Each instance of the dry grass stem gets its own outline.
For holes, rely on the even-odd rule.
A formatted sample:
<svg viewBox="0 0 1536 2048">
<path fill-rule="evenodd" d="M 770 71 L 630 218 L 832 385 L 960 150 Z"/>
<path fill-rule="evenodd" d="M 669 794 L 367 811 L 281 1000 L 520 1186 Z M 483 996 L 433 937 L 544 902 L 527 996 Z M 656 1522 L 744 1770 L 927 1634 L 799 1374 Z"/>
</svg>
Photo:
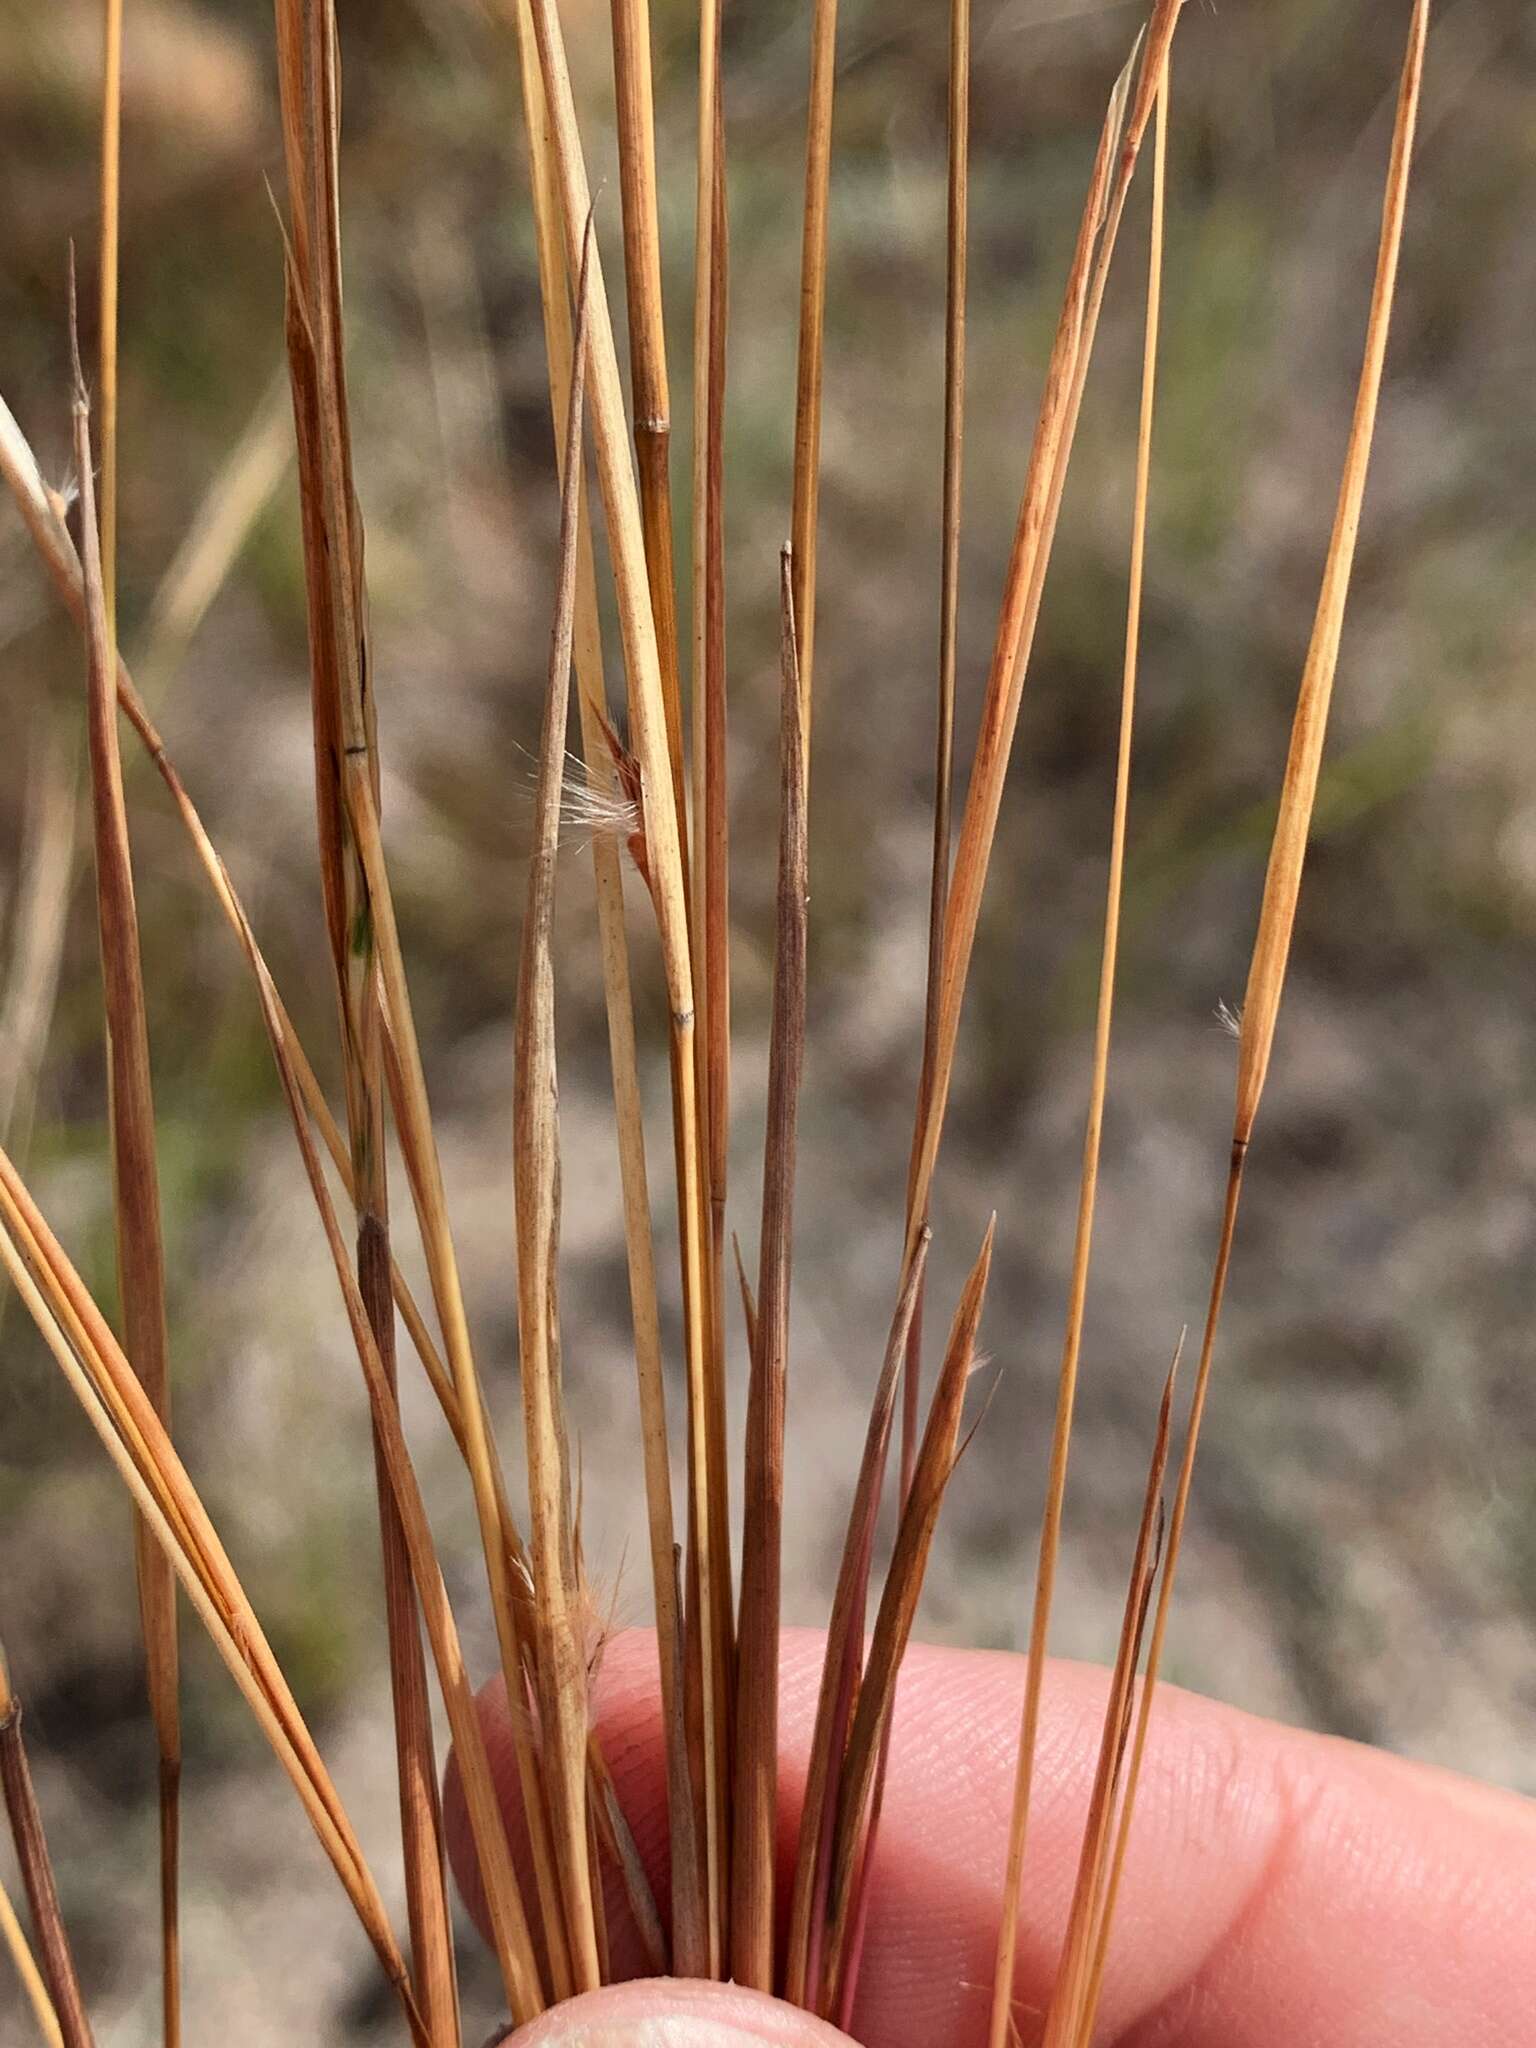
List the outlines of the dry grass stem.
<svg viewBox="0 0 1536 2048">
<path fill-rule="evenodd" d="M 1163 1521 L 1163 1490 L 1170 1448 L 1174 1391 L 1183 1347 L 1182 1336 L 1162 1392 L 1115 1663 L 1111 1672 L 1100 1745 L 1064 1943 L 1048 2011 L 1043 2048 L 1090 2048 L 1093 2015 L 1088 2008 L 1091 1969 L 1097 1948 L 1118 1799 L 1123 1781 L 1135 1681 L 1159 1559 Z"/>
<path fill-rule="evenodd" d="M 1134 98 L 1130 89 L 1135 55 L 1113 92 L 1092 175 L 1051 356 L 1008 571 L 950 886 L 932 1080 L 915 1154 L 908 1222 L 909 1242 L 926 1207 L 940 1146 L 969 968 L 1022 693 L 1102 297 L 1125 200 L 1153 109 L 1155 89 L 1181 13 L 1182 0 L 1158 0 L 1148 29 L 1139 46 L 1141 62 Z"/>
<path fill-rule="evenodd" d="M 0 1784 L 46 1987 L 33 1992 L 32 2002 L 46 2034 L 52 2031 L 67 2048 L 92 2048 L 93 2039 L 59 1902 L 52 1864 L 23 1739 L 21 1703 L 14 1694 L 4 1653 L 0 1650 Z M 30 1991 L 27 1964 L 36 1966 L 23 1936 L 19 1947 L 10 1945 Z"/>
<path fill-rule="evenodd" d="M 673 793 L 680 821 L 685 816 L 686 784 L 670 475 L 671 412 L 664 316 L 652 73 L 652 43 L 649 0 L 611 0 L 612 40 L 635 447 L 645 552 L 662 682 Z"/>
<path fill-rule="evenodd" d="M 831 1607 L 805 1787 L 791 1901 L 784 1994 L 794 2003 L 808 2005 L 820 1983 L 820 1956 L 830 1875 L 830 1855 L 847 1740 L 862 1667 L 868 1584 L 899 1380 L 925 1272 L 931 1236 L 926 1229 L 919 1237 L 899 1298 L 872 1404 Z"/>
<path fill-rule="evenodd" d="M 752 1355 L 746 1434 L 733 1833 L 732 1974 L 738 1983 L 770 1991 L 774 1975 L 775 1848 L 778 1810 L 778 1717 L 781 1557 L 796 1135 L 806 1027 L 807 833 L 801 694 L 797 657 L 791 553 L 786 547 L 781 558 L 781 723 L 779 859 L 756 1339 Z"/>
<path fill-rule="evenodd" d="M 577 1627 L 578 1595 L 561 1371 L 558 1296 L 560 1181 L 554 985 L 551 939 L 574 627 L 591 250 L 590 222 L 579 273 L 573 371 L 563 465 L 559 574 L 534 817 L 535 841 L 530 867 L 518 982 L 514 1104 L 514 1151 L 519 1347 L 530 1492 L 537 1671 L 544 1773 L 563 1897 L 574 1990 L 595 1990 L 601 1979 L 588 1844 L 586 1792 L 587 1705 L 585 1648 Z"/>
<path fill-rule="evenodd" d="M 837 0 L 815 0 L 811 24 L 811 59 L 807 120 L 791 522 L 791 544 L 795 573 L 794 595 L 806 765 L 809 774 L 813 689 L 828 228 L 836 74 Z"/>
<path fill-rule="evenodd" d="M 958 654 L 959 590 L 964 470 L 967 275 L 968 271 L 971 51 L 971 0 L 951 0 L 948 88 L 944 433 L 941 505 L 940 616 L 932 852 L 923 1041 L 910 1177 L 917 1175 L 919 1135 L 927 1123 L 933 1086 L 942 983 L 944 929 L 951 859 L 954 721 Z M 903 1493 L 908 1488 L 916 1454 L 920 1396 L 923 1318 L 920 1300 L 913 1321 L 904 1385 L 901 1464 Z"/>
<path fill-rule="evenodd" d="M 159 1417 L 169 1428 L 170 1388 L 165 1265 L 141 947 L 118 736 L 114 648 L 96 514 L 88 406 L 74 322 L 72 284 L 71 337 L 74 370 L 73 423 L 75 463 L 80 482 L 81 547 L 88 675 L 87 724 L 95 855 L 97 916 L 102 967 L 117 1272 L 126 1351 Z M 160 1882 L 164 2040 L 172 2048 L 180 2039 L 179 1872 L 181 1743 L 175 1575 L 141 1523 L 135 1524 L 136 1565 L 150 1704 L 159 1758 Z"/>
<path fill-rule="evenodd" d="M 103 46 L 100 135 L 99 312 L 99 402 L 101 422 L 100 519 L 100 550 L 109 642 L 116 644 L 116 574 L 118 507 L 118 351 L 120 256 L 122 83 L 124 0 L 102 0 Z"/>
<path fill-rule="evenodd" d="M 756 1353 L 758 1320 L 756 1299 L 746 1269 L 739 1238 L 733 1231 L 732 1238 L 733 1254 L 747 1340 L 747 1351 L 749 1359 Z"/>
<path fill-rule="evenodd" d="M 0 1937 L 9 1953 L 40 2033 L 47 2048 L 65 2048 L 64 2036 L 45 1981 L 8 1893 L 0 1885 Z"/>
<path fill-rule="evenodd" d="M 1091 1260 L 1116 982 L 1138 670 L 1160 317 L 1166 195 L 1167 59 L 1158 96 L 1143 367 L 1133 502 L 1129 590 L 1106 899 L 1088 1109 L 1045 1505 L 1040 1536 L 1015 1788 L 993 1989 L 991 2048 L 1001 2048 L 1010 2019 L 1020 1893 L 1061 1530 Z"/>
<path fill-rule="evenodd" d="M 700 1173 L 708 1217 L 701 1310 L 704 1326 L 712 1557 L 730 1556 L 730 1503 L 726 1384 L 725 1242 L 730 1120 L 730 950 L 729 943 L 726 638 L 724 567 L 724 429 L 728 312 L 728 231 L 719 0 L 706 0 L 700 11 L 693 356 L 692 575 L 692 732 L 693 810 L 691 894 L 699 1039 Z M 729 1646 L 734 1629 L 729 1572 L 714 1571 L 714 1640 Z M 717 1711 L 731 1743 L 732 1705 L 728 1688 L 721 1691 Z M 716 1661 L 727 1672 L 729 1655 Z"/>
<path fill-rule="evenodd" d="M 894 1709 L 898 1676 L 911 1630 L 942 1503 L 957 1460 L 960 1422 L 990 1270 L 996 1219 L 989 1223 L 978 1258 L 962 1291 L 936 1384 L 909 1494 L 900 1514 L 896 1539 L 861 1678 L 840 1777 L 837 1812 L 830 1851 L 821 2011 L 846 2027 L 851 1989 L 849 1964 L 857 1963 L 850 1938 L 857 1927 L 858 1870 L 874 1848 L 866 1829 L 870 1797 L 887 1722 Z"/>
</svg>

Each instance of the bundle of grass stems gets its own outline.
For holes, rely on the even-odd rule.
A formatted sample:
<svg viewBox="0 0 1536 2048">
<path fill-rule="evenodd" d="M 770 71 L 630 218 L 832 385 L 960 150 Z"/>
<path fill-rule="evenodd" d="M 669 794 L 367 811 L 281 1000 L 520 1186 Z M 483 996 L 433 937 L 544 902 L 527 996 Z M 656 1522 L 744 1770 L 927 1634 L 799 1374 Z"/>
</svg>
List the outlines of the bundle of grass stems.
<svg viewBox="0 0 1536 2048">
<path fill-rule="evenodd" d="M 1153 447 L 1166 181 L 1177 172 L 1169 80 L 1182 0 L 1156 0 L 1106 109 L 1046 373 L 965 789 L 952 804 L 964 432 L 970 0 L 951 0 L 943 464 L 927 1013 L 892 1315 L 866 1431 L 829 1626 L 787 1915 L 775 1916 L 781 1521 L 788 1412 L 797 1104 L 805 1049 L 819 475 L 829 202 L 833 169 L 836 0 L 812 0 L 793 496 L 779 565 L 782 718 L 777 778 L 778 866 L 759 1260 L 750 1276 L 728 1240 L 731 1112 L 724 465 L 730 128 L 721 99 L 720 0 L 699 0 L 690 470 L 672 458 L 648 0 L 612 0 L 628 391 L 606 263 L 608 201 L 594 199 L 556 0 L 485 0 L 520 64 L 560 490 L 560 535 L 515 1020 L 512 1148 L 527 1527 L 515 1518 L 466 1313 L 380 819 L 380 740 L 369 663 L 364 536 L 355 483 L 342 300 L 342 110 L 333 0 L 275 0 L 276 56 L 287 175 L 281 260 L 306 565 L 320 874 L 341 1038 L 344 1106 L 328 1104 L 265 960 L 234 879 L 120 656 L 115 621 L 118 117 L 122 0 L 106 0 L 100 354 L 93 402 L 74 351 L 73 420 L 79 507 L 47 484 L 11 412 L 0 406 L 0 468 L 59 596 L 79 626 L 85 681 L 121 1320 L 114 1328 L 84 1285 L 20 1173 L 0 1154 L 0 1260 L 132 1498 L 150 1703 L 160 1756 L 164 2040 L 180 2038 L 178 1594 L 210 1635 L 301 1802 L 420 2048 L 453 2048 L 462 2040 L 427 1662 L 446 1712 L 492 1940 L 513 2023 L 606 1980 L 605 1878 L 618 1874 L 655 1970 L 755 1986 L 850 2023 L 900 1671 L 948 1483 L 963 1446 L 994 1233 L 989 1227 L 940 1348 L 928 1356 L 922 1315 L 931 1198 L 960 1042 L 968 976 L 1016 725 L 1108 276 L 1129 218 L 1148 222 L 1143 390 L 1127 487 L 1132 531 L 1118 746 L 1091 1082 L 988 2027 L 991 2048 L 1015 2033 L 1014 1957 L 1084 1319 L 1109 1063 Z M 120 747 L 123 724 L 148 753 L 250 976 L 367 1391 L 374 1443 L 408 1930 L 393 1927 L 339 1794 L 192 1477 L 176 1452 L 145 995 Z M 654 1897 L 608 1771 L 589 1708 L 592 1607 L 562 1389 L 553 917 L 571 694 L 583 776 L 619 822 L 591 839 L 636 1368 L 666 1767 L 670 1896 Z M 1028 2019 L 1053 2048 L 1091 2040 L 1163 1653 L 1249 1148 L 1274 1043 L 1378 406 L 1428 24 L 1427 0 L 1412 3 L 1356 408 L 1279 797 L 1245 1000 L 1226 1193 L 1191 1395 L 1169 1373 L 1153 1427 L 1146 1483 L 1097 1766 L 1057 1975 L 1045 2015 Z M 514 1854 L 397 1398 L 398 1372 L 423 1369 L 463 1453 L 508 1699 L 527 1841 Z M 0 1777 L 23 1876 L 31 1936 L 7 1899 L 3 1926 L 44 2039 L 81 2048 L 91 2037 L 22 1742 L 18 1672 L 0 1690 Z M 631 972 L 632 954 L 658 957 L 666 989 L 686 1408 L 669 1414 Z M 599 578 L 610 578 L 624 681 L 623 708 L 608 699 L 599 623 Z M 415 1232 L 430 1276 L 430 1304 L 417 1301 L 392 1249 L 401 1226 Z M 744 1433 L 733 1449 L 726 1360 L 744 1342 L 749 1366 Z M 895 1532 L 882 1585 L 874 1585 L 881 1503 L 894 1501 Z M 672 538 L 686 503 L 691 575 L 680 583 Z M 387 1184 L 389 1142 L 404 1162 L 404 1195 Z M 1127 203 L 1145 160 L 1149 204 Z"/>
</svg>

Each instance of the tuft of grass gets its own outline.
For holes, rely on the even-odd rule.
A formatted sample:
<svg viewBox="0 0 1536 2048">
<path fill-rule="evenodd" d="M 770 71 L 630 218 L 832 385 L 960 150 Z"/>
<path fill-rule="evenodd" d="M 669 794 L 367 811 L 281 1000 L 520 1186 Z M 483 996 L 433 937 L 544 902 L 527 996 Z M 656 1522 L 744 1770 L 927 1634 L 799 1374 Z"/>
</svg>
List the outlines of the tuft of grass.
<svg viewBox="0 0 1536 2048">
<path fill-rule="evenodd" d="M 402 2025 L 419 2048 L 460 2048 L 458 2004 L 427 1661 L 453 1741 L 508 2013 L 515 2022 L 606 1980 L 612 1968 L 604 1879 L 617 1876 L 653 1966 L 774 1989 L 845 2027 L 852 2021 L 900 1676 L 964 1429 L 994 1255 L 994 1216 L 956 1307 L 923 1417 L 923 1303 L 932 1210 L 969 979 L 1036 629 L 1111 268 L 1148 133 L 1155 133 L 1141 401 L 1130 490 L 1130 570 L 1090 1084 L 990 2017 L 993 2048 L 1013 2027 L 1015 1939 L 1092 1261 L 1132 783 L 1170 147 L 1170 59 L 1183 0 L 1159 0 L 1110 94 L 1045 373 L 959 828 L 954 817 L 968 291 L 970 0 L 951 0 L 934 794 L 922 1061 L 895 1304 L 858 1463 L 830 1619 L 791 1894 L 782 1927 L 776 1909 L 777 1724 L 784 1488 L 796 1363 L 791 1323 L 799 1098 L 810 1020 L 810 798 L 821 430 L 838 9 L 814 0 L 801 231 L 797 385 L 781 557 L 777 903 L 756 1287 L 734 1245 L 749 1367 L 741 1470 L 740 1583 L 733 1551 L 727 1276 L 732 1114 L 725 393 L 729 354 L 728 115 L 722 90 L 720 8 L 705 0 L 699 30 L 692 317 L 691 583 L 684 602 L 675 554 L 656 117 L 647 0 L 615 0 L 611 11 L 630 385 L 625 389 L 560 9 L 553 0 L 499 0 L 493 10 L 519 60 L 560 490 L 558 571 L 521 932 L 511 1092 L 512 1227 L 528 1506 L 526 1541 L 493 1436 L 456 1248 L 387 857 L 342 289 L 341 80 L 334 0 L 276 0 L 276 48 L 288 200 L 284 217 L 286 343 L 301 516 L 314 728 L 317 868 L 341 1047 L 338 1119 L 303 1047 L 224 864 L 116 645 L 113 590 L 120 5 L 108 3 L 102 187 L 102 497 L 77 350 L 74 419 L 80 544 L 13 416 L 0 404 L 0 472 L 82 637 L 124 1338 L 119 1342 L 5 1150 L 0 1150 L 0 1260 L 138 1512 L 147 1679 L 162 1761 L 162 1913 L 167 2043 L 179 2031 L 177 1581 L 288 1776 L 378 1958 Z M 408 1941 L 392 1928 L 378 1885 L 287 1680 L 169 1432 L 168 1344 L 145 991 L 120 747 L 120 711 L 148 751 L 249 974 L 365 1389 L 376 1467 Z M 1163 1650 L 1245 1167 L 1274 1044 L 1377 416 L 1428 27 L 1428 0 L 1413 0 L 1364 362 L 1332 539 L 1299 698 L 1251 964 L 1225 1205 L 1194 1389 L 1179 1438 L 1176 1357 L 1155 1425 L 1097 1765 L 1045 2035 L 1046 2048 L 1087 2048 L 1093 2034 Z M 560 1310 L 561 1145 L 555 1029 L 561 959 L 554 916 L 573 694 L 581 738 L 622 1190 L 639 1427 L 659 1657 L 672 1896 L 665 1917 L 653 1897 L 592 1718 L 598 1608 L 582 1550 L 580 1482 L 565 1409 Z M 403 1416 L 395 1341 L 403 1323 L 464 1464 L 473 1501 L 508 1707 L 527 1855 L 514 1854 Z M 20 1716 L 0 1664 L 0 1778 L 19 1851 L 37 1951 L 1 1900 L 1 1930 L 41 2028 L 80 2048 L 89 2031 L 20 1740 Z M 632 951 L 659 974 L 665 994 L 685 1414 L 676 1501 Z M 276 473 L 266 410 L 211 496 L 207 544 L 168 583 L 149 649 L 181 646 Z M 401 1277 L 388 1171 L 397 1144 L 431 1307 Z M 50 841 L 29 1014 L 44 1013 L 55 960 L 44 940 L 70 856 Z M 609 703 L 599 594 L 611 582 L 626 718 Z M 877 1526 L 895 1441 L 894 1546 L 876 1578 Z"/>
</svg>

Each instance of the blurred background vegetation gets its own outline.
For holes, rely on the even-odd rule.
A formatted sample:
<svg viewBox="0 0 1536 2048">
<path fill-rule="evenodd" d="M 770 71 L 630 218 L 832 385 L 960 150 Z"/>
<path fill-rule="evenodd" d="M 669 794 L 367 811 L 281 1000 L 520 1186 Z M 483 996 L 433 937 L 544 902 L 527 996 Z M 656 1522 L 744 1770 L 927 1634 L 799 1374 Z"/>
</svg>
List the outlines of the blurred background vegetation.
<svg viewBox="0 0 1536 2048">
<path fill-rule="evenodd" d="M 1262 1710 L 1384 1743 L 1536 1791 L 1536 20 L 1522 0 L 1443 0 L 1334 736 L 1271 1092 L 1262 1115 L 1174 1635 L 1173 1677 Z M 1103 1656 L 1113 1633 L 1156 1389 L 1181 1326 L 1202 1309 L 1230 1118 L 1232 1048 L 1215 1021 L 1240 996 L 1289 716 L 1326 542 L 1362 334 L 1406 0 L 1228 0 L 1189 8 L 1177 63 L 1161 404 L 1124 969 L 1058 1647 Z M 378 0 L 344 7 L 347 274 L 359 484 L 367 522 L 387 826 L 483 1362 L 515 1443 L 510 1016 L 557 510 L 514 59 L 477 0 Z M 811 1052 L 802 1129 L 786 1594 L 792 1619 L 824 1614 L 846 1483 L 889 1308 L 920 1039 L 934 670 L 943 285 L 943 7 L 844 0 L 831 253 L 814 822 Z M 236 875 L 306 1040 L 328 1053 L 335 1029 L 313 868 L 308 712 L 297 509 L 287 468 L 270 13 L 262 0 L 129 0 L 123 253 L 121 628 L 190 787 Z M 364 1403 L 245 975 L 142 760 L 129 759 L 172 1262 L 178 1433 L 369 1841 L 386 1871 L 394 1803 Z M 1087 1076 L 1128 539 L 1145 194 L 1123 245 L 1046 603 L 982 936 L 937 1214 L 936 1302 L 1002 1213 L 988 1340 L 1000 1385 L 959 1479 L 922 1619 L 944 1639 L 1019 1639 L 1043 1474 Z M 0 1324 L 0 1617 L 99 2026 L 114 2048 L 154 2038 L 153 1751 L 143 1704 L 125 1503 L 14 1302 Z M 733 284 L 728 451 L 739 1157 L 735 1221 L 751 1241 L 771 893 L 776 549 L 787 521 L 807 11 L 780 0 L 727 9 Z M 106 1301 L 112 1293 L 101 1027 L 87 852 L 75 812 L 83 663 L 9 508 L 0 506 L 0 1107 L 44 1204 Z M 1105 94 L 1139 11 L 1103 0 L 978 0 L 961 764 L 966 759 L 1048 341 Z M 188 1627 L 187 1950 L 190 2036 L 265 2044 L 395 2038 L 372 1968 L 295 1805 L 211 1656 Z M 95 249 L 95 0 L 0 0 L 0 387 L 52 472 L 67 470 L 66 248 Z M 587 867 L 561 869 L 569 1394 L 581 1432 L 589 1554 L 628 1621 L 646 1618 L 624 1281 Z M 686 306 L 691 262 L 690 9 L 656 9 L 675 419 L 688 420 Z M 456 1460 L 414 1381 L 407 1406 L 472 1649 L 488 1670 L 488 1624 Z M 605 8 L 569 0 L 601 229 L 617 241 Z M 235 536 L 228 567 L 200 587 L 188 537 Z M 642 987 L 654 1095 L 665 1092 L 657 991 Z M 472 2010 L 495 2008 L 490 1982 L 466 1950 Z M 14 1986 L 0 1985 L 0 2034 L 13 2037 Z"/>
</svg>

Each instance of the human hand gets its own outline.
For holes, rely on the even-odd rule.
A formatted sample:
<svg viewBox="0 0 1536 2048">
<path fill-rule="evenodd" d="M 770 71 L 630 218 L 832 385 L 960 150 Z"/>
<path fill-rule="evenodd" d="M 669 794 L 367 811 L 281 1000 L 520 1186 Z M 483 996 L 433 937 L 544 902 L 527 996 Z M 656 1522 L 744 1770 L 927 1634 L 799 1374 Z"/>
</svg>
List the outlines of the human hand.
<svg viewBox="0 0 1536 2048">
<path fill-rule="evenodd" d="M 1278 1727 L 1165 1686 L 1157 1699 L 1100 2014 L 1100 2039 L 1128 2048 L 1529 2048 L 1536 2011 L 1536 1804 L 1338 1740 Z M 870 2048 L 984 2048 L 1022 1685 L 1022 1659 L 913 1646 L 903 1668 L 854 2031 Z M 1016 2014 L 1026 2043 L 1051 1987 L 1096 1755 L 1107 1679 L 1099 1669 L 1056 1663 L 1046 1682 L 1015 1986 Z M 845 2037 L 802 2013 L 736 1988 L 649 1981 L 618 1986 L 559 2008 L 509 2042 L 512 2048 L 831 2048 Z M 667 1898 L 666 1815 L 654 1641 L 634 1631 L 609 1646 L 593 1700 L 609 1762 L 659 1900 Z M 820 1635 L 791 1631 L 783 1641 L 779 1869 L 791 1871 L 822 1652 Z M 513 1820 L 520 1802 L 500 1681 L 480 1697 L 492 1763 Z M 482 1910 L 461 1802 L 450 1776 L 447 1832 L 455 1870 L 477 1921 Z M 643 1968 L 620 1891 L 608 1898 L 615 1973 Z"/>
</svg>

